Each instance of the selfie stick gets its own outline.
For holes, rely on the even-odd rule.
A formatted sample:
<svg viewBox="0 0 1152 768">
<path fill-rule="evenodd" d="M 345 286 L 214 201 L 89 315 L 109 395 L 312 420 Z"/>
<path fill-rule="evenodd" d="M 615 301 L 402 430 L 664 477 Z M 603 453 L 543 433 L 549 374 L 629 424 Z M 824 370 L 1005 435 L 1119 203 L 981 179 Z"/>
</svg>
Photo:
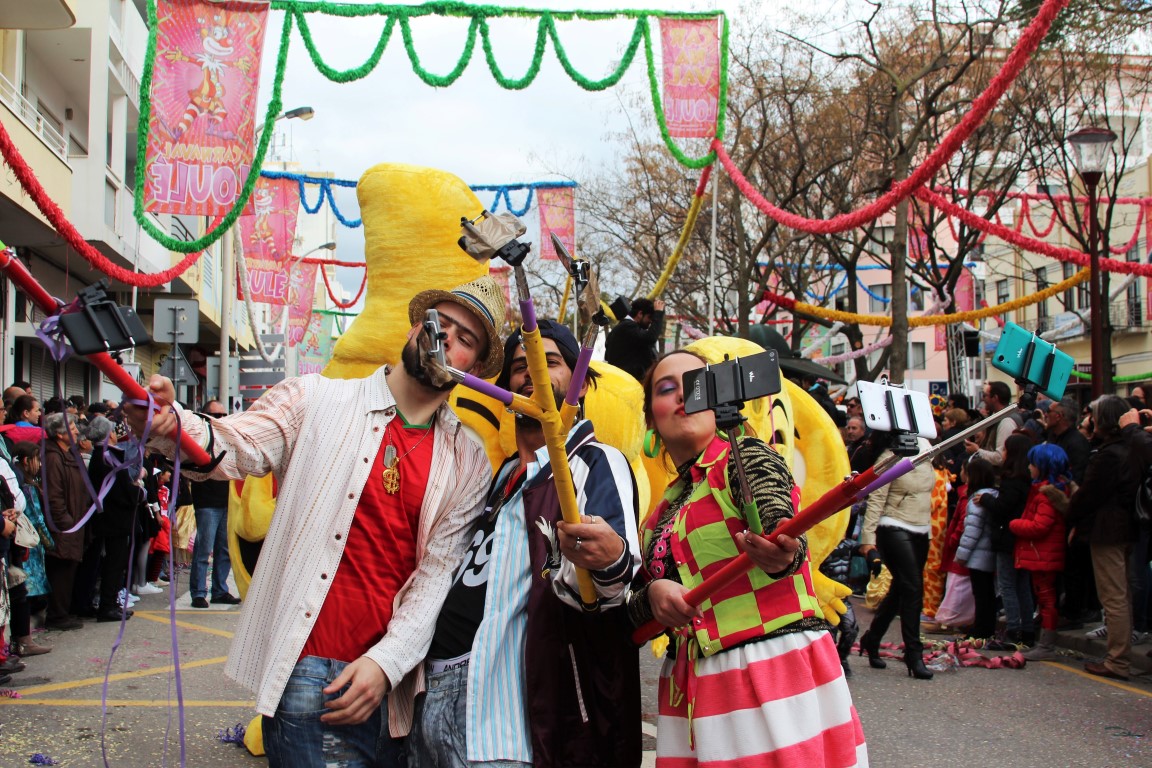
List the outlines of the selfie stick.
<svg viewBox="0 0 1152 768">
<path fill-rule="evenodd" d="M 47 292 L 44 288 L 30 273 L 23 263 L 16 258 L 13 249 L 4 247 L 0 243 L 0 271 L 22 290 L 37 307 L 50 316 L 59 313 L 62 303 Z M 105 351 L 87 355 L 86 359 L 102 372 L 130 399 L 147 401 L 149 395 L 130 374 Z M 195 442 L 187 432 L 181 431 L 179 446 L 193 463 L 203 465 L 210 464 L 212 460 L 205 450 Z"/>
<path fill-rule="evenodd" d="M 781 535 L 798 537 L 837 512 L 865 498 L 873 491 L 888 484 L 965 440 L 969 436 L 1008 417 L 1019 406 L 1011 404 L 912 458 L 901 458 L 894 455 L 861 472 L 850 477 L 790 518 L 783 521 L 765 538 L 772 543 Z M 743 552 L 684 595 L 684 601 L 695 608 L 753 568 L 756 564 Z M 632 639 L 638 646 L 659 635 L 665 628 L 659 621 L 652 620 L 633 631 Z"/>
</svg>

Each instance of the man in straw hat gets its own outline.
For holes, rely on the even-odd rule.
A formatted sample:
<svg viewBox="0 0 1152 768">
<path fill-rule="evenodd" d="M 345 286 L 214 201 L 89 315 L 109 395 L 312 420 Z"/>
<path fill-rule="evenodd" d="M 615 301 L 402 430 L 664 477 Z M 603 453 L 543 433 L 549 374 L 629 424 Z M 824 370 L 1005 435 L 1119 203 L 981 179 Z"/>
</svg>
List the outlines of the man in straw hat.
<svg viewBox="0 0 1152 768">
<path fill-rule="evenodd" d="M 164 406 L 153 416 L 150 445 L 171 456 L 178 425 L 214 456 L 213 465 L 187 471 L 192 478 L 236 479 L 273 473 L 278 482 L 278 503 L 240 617 L 225 673 L 256 692 L 270 766 L 289 766 L 303 754 L 357 766 L 396 766 L 403 748 L 381 734 L 389 719 L 386 693 L 401 685 L 415 685 L 441 607 L 473 521 L 481 509 L 490 467 L 482 447 L 466 435 L 446 402 L 452 385 L 440 385 L 425 368 L 417 346 L 426 309 L 439 311 L 447 364 L 482 377 L 496 375 L 503 361 L 504 298 L 494 281 L 486 276 L 449 291 L 427 290 L 409 302 L 410 329 L 400 365 L 382 367 L 365 379 L 337 380 L 311 375 L 286 380 L 267 391 L 249 411 L 210 421 L 177 406 Z M 153 375 L 148 390 L 164 403 L 176 400 L 171 380 Z M 132 406 L 128 414 L 138 435 L 144 430 L 146 409 Z"/>
</svg>

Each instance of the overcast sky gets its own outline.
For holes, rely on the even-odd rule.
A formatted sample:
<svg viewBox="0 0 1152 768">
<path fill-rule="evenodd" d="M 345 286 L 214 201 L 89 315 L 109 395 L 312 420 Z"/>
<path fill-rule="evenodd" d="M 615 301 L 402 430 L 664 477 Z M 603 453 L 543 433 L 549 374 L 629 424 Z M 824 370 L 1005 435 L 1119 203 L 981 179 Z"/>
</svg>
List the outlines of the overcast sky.
<svg viewBox="0 0 1152 768">
<path fill-rule="evenodd" d="M 352 84 L 334 84 L 316 70 L 296 29 L 293 33 L 282 95 L 284 109 L 311 105 L 317 112 L 312 121 L 280 121 L 278 131 L 290 146 L 278 149 L 279 159 L 298 161 L 306 171 L 330 171 L 340 178 L 357 179 L 370 165 L 391 161 L 436 167 L 451 171 L 470 184 L 506 184 L 569 178 L 581 182 L 613 164 L 617 149 L 611 137 L 652 112 L 642 48 L 619 86 L 595 93 L 582 90 L 565 75 L 549 42 L 541 72 L 531 87 L 521 91 L 505 91 L 492 79 L 478 41 L 467 72 L 453 85 L 439 90 L 423 83 L 412 70 L 397 28 L 379 65 L 369 76 Z M 558 22 L 561 40 L 578 71 L 597 79 L 612 70 L 635 26 L 633 21 Z M 657 6 L 676 11 L 724 9 L 735 26 L 755 20 L 777 27 L 788 27 L 795 7 L 812 8 L 812 2 L 696 2 L 637 0 L 553 0 L 540 6 L 554 9 L 649 8 Z M 338 19 L 310 13 L 310 25 L 319 50 L 328 65 L 342 69 L 362 65 L 375 45 L 383 27 L 383 19 Z M 412 22 L 414 43 L 425 68 L 440 75 L 451 70 L 461 52 L 468 20 L 427 17 Z M 532 57 L 536 20 L 500 19 L 491 22 L 495 55 L 506 75 L 521 76 Z M 269 20 L 261 82 L 261 112 L 268 106 L 283 14 L 273 11 Z M 337 259 L 361 261 L 364 242 L 358 230 L 339 228 Z M 343 213 L 358 216 L 353 190 L 337 197 Z M 848 0 L 833 0 L 825 20 L 845 15 L 853 4 Z M 359 284 L 360 272 L 341 274 L 341 281 L 354 290 Z M 659 57 L 659 31 L 654 27 L 654 47 Z M 480 199 L 488 204 L 491 196 L 485 192 Z"/>
</svg>

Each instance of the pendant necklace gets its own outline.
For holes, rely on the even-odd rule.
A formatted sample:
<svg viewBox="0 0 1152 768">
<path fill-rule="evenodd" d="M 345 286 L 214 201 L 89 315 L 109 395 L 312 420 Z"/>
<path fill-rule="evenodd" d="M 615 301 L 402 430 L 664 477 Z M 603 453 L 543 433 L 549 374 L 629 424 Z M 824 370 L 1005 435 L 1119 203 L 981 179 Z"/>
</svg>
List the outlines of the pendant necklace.
<svg viewBox="0 0 1152 768">
<path fill-rule="evenodd" d="M 395 495 L 400 489 L 400 475 L 398 467 L 400 461 L 418 447 L 434 428 L 429 426 L 424 435 L 407 451 L 403 455 L 397 456 L 397 450 L 392 443 L 391 432 L 387 430 L 388 440 L 383 459 L 384 468 L 382 472 L 382 478 L 384 490 L 391 495 Z"/>
</svg>

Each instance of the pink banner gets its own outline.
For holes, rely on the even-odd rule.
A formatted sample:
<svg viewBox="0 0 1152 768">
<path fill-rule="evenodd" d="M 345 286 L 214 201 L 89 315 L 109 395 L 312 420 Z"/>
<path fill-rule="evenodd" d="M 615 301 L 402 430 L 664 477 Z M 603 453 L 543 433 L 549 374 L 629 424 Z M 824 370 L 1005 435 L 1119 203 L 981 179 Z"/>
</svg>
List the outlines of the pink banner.
<svg viewBox="0 0 1152 768">
<path fill-rule="evenodd" d="M 288 346 L 295 346 L 303 341 L 311 320 L 318 264 L 295 264 L 292 269 L 289 290 L 287 341 Z"/>
<path fill-rule="evenodd" d="M 269 2 L 186 0 L 158 0 L 158 21 L 147 140 L 144 201 L 146 211 L 211 216 L 222 215 L 231 210 L 248 175 L 252 160 L 258 78 Z"/>
<path fill-rule="evenodd" d="M 573 256 L 576 254 L 575 241 L 574 188 L 571 187 L 541 188 L 536 193 L 540 217 L 541 240 L 540 257 L 545 260 L 557 260 L 557 256 L 549 234 L 554 233 Z"/>
<path fill-rule="evenodd" d="M 712 138 L 716 132 L 720 84 L 719 17 L 710 19 L 693 20 L 660 18 L 663 67 L 663 106 L 669 134 L 674 137 L 691 138 Z"/>
<path fill-rule="evenodd" d="M 262 176 L 258 181 L 253 194 L 254 214 L 239 217 L 241 240 L 248 269 L 249 285 L 253 301 L 282 305 L 289 302 L 289 275 L 283 264 L 293 249 L 299 206 L 299 184 L 293 179 L 271 179 Z"/>
</svg>

